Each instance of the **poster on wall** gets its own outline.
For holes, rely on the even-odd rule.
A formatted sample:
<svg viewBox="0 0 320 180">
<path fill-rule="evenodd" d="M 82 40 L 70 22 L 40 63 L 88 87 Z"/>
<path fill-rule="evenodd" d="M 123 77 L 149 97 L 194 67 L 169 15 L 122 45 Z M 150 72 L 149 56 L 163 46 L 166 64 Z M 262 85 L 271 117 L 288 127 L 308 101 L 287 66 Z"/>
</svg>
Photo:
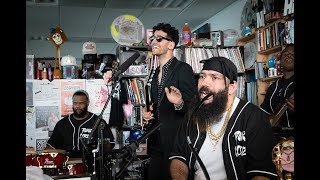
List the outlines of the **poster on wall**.
<svg viewBox="0 0 320 180">
<path fill-rule="evenodd" d="M 47 80 L 40 80 L 42 81 L 37 80 L 33 80 L 33 97 L 34 105 L 58 105 L 58 104 L 60 100 L 60 81 L 53 81 L 51 82 Z"/>
<path fill-rule="evenodd" d="M 35 147 L 35 120 L 36 122 L 35 113 L 35 108 L 32 106 L 27 106 L 26 109 L 26 147 Z"/>
<path fill-rule="evenodd" d="M 29 106 L 33 106 L 33 83 L 31 82 L 26 82 L 26 105 Z"/>
<path fill-rule="evenodd" d="M 59 111 L 59 107 L 57 106 L 37 106 L 35 109 L 36 123 L 36 127 L 37 131 L 52 131 L 56 123 L 58 122 L 59 118 L 58 119 Z"/>
<path fill-rule="evenodd" d="M 85 87 L 85 79 L 74 79 L 70 80 L 62 80 L 61 83 L 61 116 L 65 116 L 70 114 L 73 113 L 72 106 L 72 96 L 75 91 L 86 88 Z"/>
<path fill-rule="evenodd" d="M 88 110 L 98 115 L 100 115 L 104 106 L 106 105 L 109 94 L 110 92 L 111 94 L 111 86 L 107 86 L 104 81 L 103 79 L 97 79 L 93 80 L 86 80 L 86 89 L 90 97 L 90 104 L 88 108 Z M 103 119 L 107 121 L 109 120 L 109 117 L 111 105 L 111 100 L 109 100 L 109 101 L 106 108 L 103 113 Z"/>
</svg>

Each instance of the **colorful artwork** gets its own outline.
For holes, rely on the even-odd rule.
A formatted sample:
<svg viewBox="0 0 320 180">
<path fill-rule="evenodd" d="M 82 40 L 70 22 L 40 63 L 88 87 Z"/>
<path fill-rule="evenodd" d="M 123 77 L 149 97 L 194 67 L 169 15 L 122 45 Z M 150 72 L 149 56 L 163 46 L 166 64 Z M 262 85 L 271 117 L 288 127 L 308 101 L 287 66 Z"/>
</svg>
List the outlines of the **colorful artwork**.
<svg viewBox="0 0 320 180">
<path fill-rule="evenodd" d="M 74 92 L 81 89 L 85 89 L 85 80 L 83 79 L 75 80 L 61 80 L 61 116 L 65 116 L 70 114 L 73 113 L 72 106 L 72 96 Z"/>
</svg>

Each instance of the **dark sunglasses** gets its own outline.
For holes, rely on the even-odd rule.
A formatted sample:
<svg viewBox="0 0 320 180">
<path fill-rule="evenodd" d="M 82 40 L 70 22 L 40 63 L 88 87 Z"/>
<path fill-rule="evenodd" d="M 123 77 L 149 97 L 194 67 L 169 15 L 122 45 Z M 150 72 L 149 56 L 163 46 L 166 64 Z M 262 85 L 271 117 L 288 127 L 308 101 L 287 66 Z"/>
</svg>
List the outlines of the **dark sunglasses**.
<svg viewBox="0 0 320 180">
<path fill-rule="evenodd" d="M 155 37 L 153 36 L 150 37 L 150 42 L 153 42 L 154 38 L 158 41 L 156 42 L 160 42 L 164 39 L 168 41 L 173 41 L 173 40 L 159 35 Z"/>
</svg>

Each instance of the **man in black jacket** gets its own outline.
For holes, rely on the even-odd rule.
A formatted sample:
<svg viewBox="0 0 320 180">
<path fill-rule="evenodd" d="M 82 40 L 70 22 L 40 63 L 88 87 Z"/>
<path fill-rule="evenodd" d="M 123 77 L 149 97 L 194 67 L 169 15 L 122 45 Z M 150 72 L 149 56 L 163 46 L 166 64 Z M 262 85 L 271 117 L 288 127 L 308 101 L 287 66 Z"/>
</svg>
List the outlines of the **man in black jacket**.
<svg viewBox="0 0 320 180">
<path fill-rule="evenodd" d="M 182 121 L 187 108 L 187 105 L 196 92 L 195 77 L 192 68 L 189 64 L 179 61 L 174 57 L 173 52 L 179 40 L 178 30 L 169 24 L 160 23 L 153 27 L 153 35 L 150 39 L 152 48 L 152 54 L 158 57 L 160 66 L 156 70 L 151 82 L 151 100 L 153 104 L 150 107 L 150 112 L 145 107 L 142 114 L 145 121 L 150 123 L 148 129 L 150 129 L 158 123 L 162 123 L 160 129 L 154 132 L 148 139 L 148 153 L 150 156 L 150 163 L 148 171 L 148 179 L 157 180 L 171 180 L 169 172 L 169 153 L 172 149 L 173 144 L 173 140 L 176 134 L 178 128 Z M 178 89 L 182 92 L 179 97 L 175 96 Z"/>
<path fill-rule="evenodd" d="M 53 132 L 48 141 L 45 150 L 52 149 L 56 149 L 65 150 L 68 154 L 69 158 L 80 158 L 88 160 L 88 170 L 91 174 L 93 171 L 92 163 L 93 161 L 93 157 L 92 150 L 97 148 L 98 133 L 101 131 L 98 127 L 93 134 L 92 139 L 89 143 L 88 139 L 99 116 L 88 111 L 88 107 L 90 103 L 89 96 L 87 92 L 83 90 L 78 90 L 73 94 L 72 98 L 73 106 L 72 104 L 73 113 L 59 120 L 54 128 Z M 115 144 L 114 137 L 111 131 L 110 127 L 102 118 L 99 122 L 104 124 L 103 135 L 103 140 L 104 148 L 103 152 L 110 152 Z M 83 157 L 84 153 L 85 151 L 85 158 Z M 96 167 L 97 171 L 100 167 Z"/>
<path fill-rule="evenodd" d="M 212 57 L 211 59 L 200 61 L 204 63 L 198 82 L 198 94 L 189 105 L 191 107 L 186 116 L 188 120 L 179 129 L 175 141 L 173 150 L 170 159 L 172 160 L 170 170 L 173 179 L 214 179 L 218 180 L 227 179 L 235 179 L 244 180 L 251 179 L 258 180 L 278 179 L 272 159 L 272 144 L 273 136 L 271 126 L 267 119 L 267 115 L 258 107 L 251 103 L 238 98 L 235 95 L 237 88 L 237 69 L 233 62 L 226 58 L 222 57 Z"/>
<path fill-rule="evenodd" d="M 294 127 L 296 123 L 294 113 L 294 85 L 295 87 L 294 78 L 294 44 L 287 44 L 285 48 L 281 53 L 280 58 L 280 64 L 282 68 L 283 73 L 282 77 L 278 79 L 270 85 L 267 91 L 263 102 L 260 107 L 264 111 L 268 114 L 270 119 L 273 119 L 274 122 L 279 121 L 276 123 L 271 123 L 276 125 L 273 127 L 277 142 L 278 141 L 284 138 L 292 136 L 294 137 L 295 133 Z M 283 109 L 284 111 L 280 110 Z"/>
</svg>

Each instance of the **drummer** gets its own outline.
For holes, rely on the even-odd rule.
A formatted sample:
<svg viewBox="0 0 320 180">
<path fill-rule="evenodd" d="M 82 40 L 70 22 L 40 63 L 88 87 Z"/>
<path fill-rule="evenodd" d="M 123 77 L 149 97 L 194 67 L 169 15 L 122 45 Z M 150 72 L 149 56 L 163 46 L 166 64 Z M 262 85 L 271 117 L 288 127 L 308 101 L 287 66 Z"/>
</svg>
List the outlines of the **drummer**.
<svg viewBox="0 0 320 180">
<path fill-rule="evenodd" d="M 99 128 L 95 129 L 92 140 L 88 144 L 88 138 L 96 121 L 99 117 L 93 113 L 88 111 L 88 107 L 90 102 L 88 93 L 84 90 L 78 90 L 73 94 L 72 99 L 73 104 L 72 105 L 73 113 L 63 118 L 59 121 L 57 123 L 50 138 L 47 142 L 45 150 L 52 149 L 60 149 L 65 150 L 70 158 L 83 158 L 83 151 L 88 155 L 92 155 L 92 150 L 96 148 L 97 144 L 98 134 L 100 132 Z M 112 151 L 115 144 L 114 137 L 111 131 L 110 127 L 105 120 L 101 119 L 100 123 L 104 123 L 103 136 L 104 152 Z"/>
</svg>

